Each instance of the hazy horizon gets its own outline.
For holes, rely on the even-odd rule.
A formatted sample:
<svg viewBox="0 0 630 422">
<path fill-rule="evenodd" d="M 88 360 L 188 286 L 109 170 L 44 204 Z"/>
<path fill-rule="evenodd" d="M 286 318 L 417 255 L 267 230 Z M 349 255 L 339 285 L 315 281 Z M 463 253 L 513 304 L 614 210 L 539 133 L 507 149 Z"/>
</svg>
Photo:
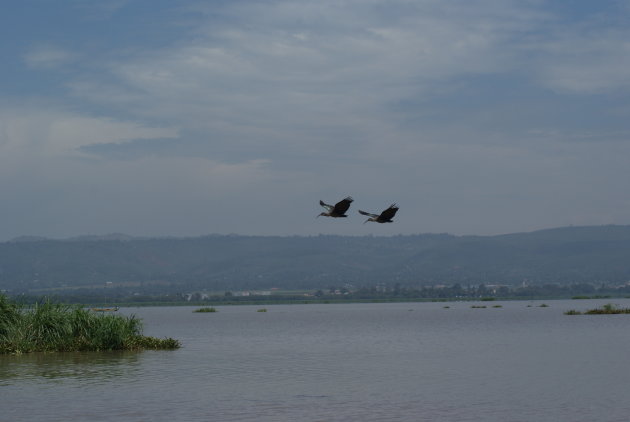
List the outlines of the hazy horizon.
<svg viewBox="0 0 630 422">
<path fill-rule="evenodd" d="M 578 226 L 574 225 L 542 228 L 528 231 L 512 232 L 489 234 L 455 234 L 447 232 L 425 232 L 398 234 L 380 234 L 376 235 L 372 233 L 347 235 L 331 233 L 299 234 L 277 235 L 272 234 L 264 235 L 259 235 L 232 233 L 203 233 L 187 235 L 169 235 L 169 234 L 140 236 L 120 232 L 100 233 L 87 233 L 62 237 L 52 237 L 36 235 L 21 235 L 5 240 L 0 240 L 0 243 L 18 240 L 36 240 L 40 239 L 51 240 L 78 240 L 94 238 L 96 239 L 107 238 L 154 239 L 179 239 L 198 238 L 218 236 L 259 237 L 307 237 L 330 236 L 365 237 L 387 237 L 410 236 L 434 236 L 441 235 L 457 237 L 488 237 L 527 234 L 546 231 L 550 231 L 568 229 L 582 229 L 602 227 L 627 227 L 630 225 L 608 224 L 603 225 L 590 225 Z"/>
</svg>

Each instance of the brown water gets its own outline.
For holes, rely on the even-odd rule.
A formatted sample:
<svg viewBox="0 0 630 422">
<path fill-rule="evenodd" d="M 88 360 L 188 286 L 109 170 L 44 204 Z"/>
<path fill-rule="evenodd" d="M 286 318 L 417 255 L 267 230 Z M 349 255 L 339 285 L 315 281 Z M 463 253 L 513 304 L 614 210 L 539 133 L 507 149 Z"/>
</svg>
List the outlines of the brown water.
<svg viewBox="0 0 630 422">
<path fill-rule="evenodd" d="M 145 334 L 182 340 L 183 347 L 176 351 L 46 354 L 0 357 L 0 421 L 492 421 L 626 421 L 630 419 L 630 315 L 592 316 L 563 316 L 567 309 L 582 310 L 611 302 L 630 308 L 629 299 L 588 301 L 548 301 L 549 308 L 537 307 L 542 302 L 520 302 L 481 303 L 489 308 L 471 309 L 472 303 L 427 303 L 265 306 L 269 312 L 256 312 L 260 307 L 244 306 L 218 307 L 218 313 L 193 313 L 193 307 L 127 308 L 118 311 L 124 314 L 135 314 L 145 322 Z"/>
</svg>

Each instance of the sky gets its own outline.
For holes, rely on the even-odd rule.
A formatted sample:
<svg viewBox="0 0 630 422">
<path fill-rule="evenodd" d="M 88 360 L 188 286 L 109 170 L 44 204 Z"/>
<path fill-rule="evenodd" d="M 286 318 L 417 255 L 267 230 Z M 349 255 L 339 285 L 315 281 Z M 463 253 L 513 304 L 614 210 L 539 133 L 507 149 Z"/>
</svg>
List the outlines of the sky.
<svg viewBox="0 0 630 422">
<path fill-rule="evenodd" d="M 225 1 L 109 0 L 24 0 L 5 3 L 0 25 L 0 242 L 24 235 L 63 238 L 91 234 L 122 233 L 135 236 L 200 236 L 211 234 L 302 236 L 325 234 L 382 236 L 439 233 L 462 235 L 494 235 L 573 225 L 630 224 L 630 1 L 545 0 L 231 0 Z M 322 210 L 318 200 L 334 203 L 349 195 L 355 199 L 345 219 L 315 218 Z M 392 224 L 367 223 L 357 210 L 379 213 L 394 202 L 401 208 Z"/>
</svg>

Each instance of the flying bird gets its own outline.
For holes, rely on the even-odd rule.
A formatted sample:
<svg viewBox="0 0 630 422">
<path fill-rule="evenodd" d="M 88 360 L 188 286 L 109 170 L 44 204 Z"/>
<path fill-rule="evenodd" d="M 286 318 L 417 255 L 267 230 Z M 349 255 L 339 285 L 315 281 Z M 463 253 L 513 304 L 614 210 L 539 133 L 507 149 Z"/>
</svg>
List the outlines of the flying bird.
<svg viewBox="0 0 630 422">
<path fill-rule="evenodd" d="M 370 221 L 380 223 L 389 223 L 393 222 L 392 219 L 395 215 L 399 208 L 396 204 L 392 204 L 390 207 L 385 210 L 379 215 L 370 213 L 360 210 L 358 212 L 363 215 L 370 216 L 364 223 L 364 224 Z"/>
<path fill-rule="evenodd" d="M 352 197 L 349 196 L 334 205 L 327 204 L 320 200 L 320 205 L 327 210 L 321 213 L 316 217 L 322 216 L 333 217 L 333 218 L 346 217 L 345 212 L 349 209 L 350 205 L 353 201 Z"/>
</svg>

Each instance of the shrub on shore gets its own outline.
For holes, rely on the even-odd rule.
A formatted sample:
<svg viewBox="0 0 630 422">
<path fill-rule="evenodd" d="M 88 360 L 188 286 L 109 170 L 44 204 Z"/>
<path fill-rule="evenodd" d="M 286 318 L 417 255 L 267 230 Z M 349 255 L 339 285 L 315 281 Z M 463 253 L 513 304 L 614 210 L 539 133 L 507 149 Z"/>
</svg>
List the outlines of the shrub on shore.
<svg viewBox="0 0 630 422">
<path fill-rule="evenodd" d="M 0 354 L 17 354 L 35 352 L 98 351 L 111 350 L 174 349 L 180 347 L 179 341 L 170 338 L 159 339 L 142 335 L 142 322 L 134 316 L 107 315 L 95 313 L 81 307 L 55 303 L 46 301 L 27 308 L 23 308 L 8 300 L 6 296 L 0 294 Z"/>
</svg>

